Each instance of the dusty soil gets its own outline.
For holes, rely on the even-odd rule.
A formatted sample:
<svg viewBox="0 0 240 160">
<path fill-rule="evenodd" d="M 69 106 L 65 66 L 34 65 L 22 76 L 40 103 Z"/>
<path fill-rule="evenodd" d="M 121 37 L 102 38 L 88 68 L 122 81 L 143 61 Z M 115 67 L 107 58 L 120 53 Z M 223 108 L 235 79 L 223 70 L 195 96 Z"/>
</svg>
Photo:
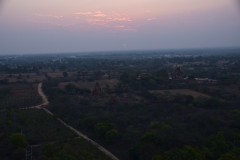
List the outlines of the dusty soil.
<svg viewBox="0 0 240 160">
<path fill-rule="evenodd" d="M 0 85 L 0 89 L 3 88 L 10 88 L 11 90 L 11 95 L 10 95 L 13 99 L 14 97 L 17 98 L 25 97 L 34 96 L 38 96 L 40 97 L 38 93 L 38 84 L 31 84 L 33 85 L 27 84 L 9 84 L 5 85 Z"/>
<path fill-rule="evenodd" d="M 47 73 L 50 77 L 55 78 L 62 78 L 63 76 L 63 72 L 61 71 L 59 72 L 49 72 Z M 68 73 L 68 77 L 73 77 L 77 75 L 77 72 L 66 72 Z"/>
<path fill-rule="evenodd" d="M 108 84 L 111 88 L 112 87 L 118 83 L 120 81 L 116 79 L 100 79 L 102 80 L 92 81 L 94 82 L 89 82 L 85 81 L 85 82 L 80 81 L 76 82 L 73 81 L 69 82 L 60 83 L 59 86 L 60 89 L 64 89 L 64 86 L 68 84 L 69 83 L 70 83 L 80 88 L 87 88 L 91 90 L 95 85 L 97 81 L 98 82 L 99 82 L 100 87 L 104 87 Z"/>
<path fill-rule="evenodd" d="M 209 97 L 211 96 L 198 92 L 188 89 L 174 89 L 172 90 L 149 90 L 150 93 L 161 93 L 163 94 L 165 92 L 170 92 L 172 94 L 179 94 L 177 93 L 187 95 L 192 95 L 194 98 L 199 97 Z"/>
<path fill-rule="evenodd" d="M 41 81 L 45 79 L 46 79 L 44 75 L 38 75 L 35 73 L 31 73 L 25 74 L 25 73 L 20 75 L 23 77 L 19 78 L 18 78 L 20 74 L 4 74 L 0 75 L 0 80 L 7 79 L 8 79 L 10 83 L 20 81 L 35 82 L 37 79 L 37 81 Z M 27 75 L 29 75 L 29 78 L 27 78 Z"/>
</svg>

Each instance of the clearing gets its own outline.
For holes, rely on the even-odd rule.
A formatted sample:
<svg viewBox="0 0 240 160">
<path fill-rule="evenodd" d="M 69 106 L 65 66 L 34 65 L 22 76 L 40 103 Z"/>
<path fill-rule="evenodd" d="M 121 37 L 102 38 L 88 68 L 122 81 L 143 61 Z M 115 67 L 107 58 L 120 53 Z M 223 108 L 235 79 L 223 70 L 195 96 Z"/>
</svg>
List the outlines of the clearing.
<svg viewBox="0 0 240 160">
<path fill-rule="evenodd" d="M 64 89 L 64 86 L 70 83 L 80 88 L 87 88 L 91 90 L 93 89 L 97 81 L 98 82 L 99 82 L 100 87 L 105 87 L 108 83 L 109 87 L 112 87 L 118 83 L 119 83 L 119 80 L 115 79 L 100 79 L 102 80 L 97 80 L 90 82 L 86 81 L 84 82 L 80 81 L 76 82 L 73 81 L 69 82 L 60 83 L 59 86 L 60 89 Z"/>
<path fill-rule="evenodd" d="M 194 97 L 194 98 L 201 97 L 205 97 L 209 98 L 211 96 L 198 92 L 188 89 L 174 89 L 172 90 L 149 90 L 150 93 L 160 93 L 162 94 L 166 92 L 171 92 L 169 93 L 176 95 L 174 94 L 179 94 L 190 95 Z"/>
</svg>

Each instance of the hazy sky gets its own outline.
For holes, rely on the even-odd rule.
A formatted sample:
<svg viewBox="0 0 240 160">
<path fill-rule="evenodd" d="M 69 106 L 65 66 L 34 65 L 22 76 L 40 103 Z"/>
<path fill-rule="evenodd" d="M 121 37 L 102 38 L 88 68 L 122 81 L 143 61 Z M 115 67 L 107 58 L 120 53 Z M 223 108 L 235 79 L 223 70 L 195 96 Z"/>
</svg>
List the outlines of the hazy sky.
<svg viewBox="0 0 240 160">
<path fill-rule="evenodd" d="M 0 0 L 0 54 L 32 53 L 73 52 L 116 50 L 149 49 L 184 48 L 218 47 L 233 46 L 240 46 L 240 6 L 237 0 L 139 0 L 50 0 Z"/>
</svg>

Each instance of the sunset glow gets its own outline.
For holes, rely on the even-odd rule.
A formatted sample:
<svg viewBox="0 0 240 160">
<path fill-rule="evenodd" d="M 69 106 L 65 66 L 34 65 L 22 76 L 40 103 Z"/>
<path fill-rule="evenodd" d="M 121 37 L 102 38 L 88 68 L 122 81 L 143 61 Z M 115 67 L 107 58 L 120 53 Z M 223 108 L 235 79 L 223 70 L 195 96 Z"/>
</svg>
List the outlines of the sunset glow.
<svg viewBox="0 0 240 160">
<path fill-rule="evenodd" d="M 54 1 L 38 0 L 33 1 L 25 0 L 18 1 L 14 0 L 10 0 L 1 3 L 0 20 L 0 31 L 1 53 L 23 53 L 28 52 L 32 53 L 45 52 L 62 52 L 71 51 L 76 52 L 81 51 L 104 50 L 167 48 L 201 47 L 227 46 L 235 46 L 240 45 L 240 33 L 236 31 L 240 29 L 240 13 L 235 1 L 217 0 L 208 1 L 206 0 L 199 0 L 195 1 L 189 0 L 174 0 L 170 1 L 156 0 L 136 0 L 128 1 L 124 0 L 120 1 L 116 0 L 115 1 L 99 0 L 88 1 L 70 0 L 71 1 L 58 0 Z M 229 39 L 225 42 L 218 40 L 221 36 Z M 10 47 L 9 43 L 14 44 L 16 47 Z M 61 46 L 59 47 L 51 47 L 51 43 L 54 46 Z M 99 39 L 104 39 L 104 41 L 99 42 Z M 30 46 L 36 46 L 36 49 L 34 49 Z M 39 44 L 37 47 L 34 42 Z M 205 40 L 211 41 L 211 44 Z M 123 47 L 125 43 L 129 44 Z M 81 44 L 76 43 L 81 41 Z"/>
</svg>

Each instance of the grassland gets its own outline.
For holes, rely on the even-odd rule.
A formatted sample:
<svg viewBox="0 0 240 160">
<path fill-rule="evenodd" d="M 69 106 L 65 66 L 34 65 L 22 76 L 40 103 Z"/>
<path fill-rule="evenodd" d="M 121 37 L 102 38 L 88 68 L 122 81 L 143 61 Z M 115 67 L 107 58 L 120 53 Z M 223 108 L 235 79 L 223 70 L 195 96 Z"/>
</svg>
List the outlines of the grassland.
<svg viewBox="0 0 240 160">
<path fill-rule="evenodd" d="M 68 84 L 69 83 L 70 83 L 80 88 L 87 88 L 91 90 L 95 85 L 97 81 L 100 85 L 100 87 L 106 87 L 104 86 L 109 85 L 109 87 L 112 87 L 118 83 L 119 83 L 119 80 L 115 79 L 100 79 L 102 80 L 97 80 L 90 82 L 85 81 L 85 82 L 80 81 L 76 82 L 73 81 L 69 82 L 60 83 L 59 86 L 60 89 L 64 89 L 64 86 Z"/>
<path fill-rule="evenodd" d="M 194 98 L 201 97 L 209 97 L 207 98 L 211 97 L 207 95 L 202 93 L 198 92 L 188 89 L 175 89 L 171 90 L 149 90 L 150 93 L 159 93 L 163 94 L 167 92 L 168 92 L 174 95 L 179 94 L 190 95 L 194 97 Z"/>
<path fill-rule="evenodd" d="M 6 108 L 11 108 L 16 107 L 18 108 L 23 107 L 27 107 L 40 104 L 41 102 L 42 104 L 42 99 L 39 95 L 37 89 L 37 84 L 27 84 L 14 83 L 10 84 L 0 85 L 0 91 L 3 92 L 4 92 L 5 96 L 3 97 L 2 98 L 0 102 L 0 107 L 1 109 Z"/>
</svg>

